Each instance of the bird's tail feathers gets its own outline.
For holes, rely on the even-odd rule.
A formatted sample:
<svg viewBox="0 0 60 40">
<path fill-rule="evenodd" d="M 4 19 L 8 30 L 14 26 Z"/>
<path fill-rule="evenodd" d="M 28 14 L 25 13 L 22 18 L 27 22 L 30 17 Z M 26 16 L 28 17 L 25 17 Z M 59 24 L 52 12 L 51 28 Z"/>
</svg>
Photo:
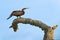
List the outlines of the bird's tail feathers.
<svg viewBox="0 0 60 40">
<path fill-rule="evenodd" d="M 7 19 L 7 20 L 12 17 L 12 13 Z"/>
</svg>

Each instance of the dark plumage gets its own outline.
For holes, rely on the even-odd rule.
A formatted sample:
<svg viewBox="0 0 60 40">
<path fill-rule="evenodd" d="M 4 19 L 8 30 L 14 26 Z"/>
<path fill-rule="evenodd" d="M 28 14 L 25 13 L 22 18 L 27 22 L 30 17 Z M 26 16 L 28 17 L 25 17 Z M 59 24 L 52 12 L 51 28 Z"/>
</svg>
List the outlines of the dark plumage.
<svg viewBox="0 0 60 40">
<path fill-rule="evenodd" d="M 21 16 L 25 14 L 25 11 L 24 10 L 29 8 L 24 8 L 21 10 L 13 11 L 9 17 L 7 19 L 11 18 L 13 16 L 17 16 L 15 17 Z"/>
</svg>

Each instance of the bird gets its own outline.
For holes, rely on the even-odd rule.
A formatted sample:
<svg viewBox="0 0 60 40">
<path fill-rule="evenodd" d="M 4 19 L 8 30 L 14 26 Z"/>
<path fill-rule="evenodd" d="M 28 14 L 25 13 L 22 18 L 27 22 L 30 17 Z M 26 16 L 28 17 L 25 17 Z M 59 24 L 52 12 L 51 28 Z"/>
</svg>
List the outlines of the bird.
<svg viewBox="0 0 60 40">
<path fill-rule="evenodd" d="M 22 8 L 22 10 L 17 10 L 13 11 L 7 19 L 7 20 L 13 16 L 16 16 L 18 19 L 19 15 L 20 17 L 25 14 L 25 10 L 29 8 Z"/>
</svg>

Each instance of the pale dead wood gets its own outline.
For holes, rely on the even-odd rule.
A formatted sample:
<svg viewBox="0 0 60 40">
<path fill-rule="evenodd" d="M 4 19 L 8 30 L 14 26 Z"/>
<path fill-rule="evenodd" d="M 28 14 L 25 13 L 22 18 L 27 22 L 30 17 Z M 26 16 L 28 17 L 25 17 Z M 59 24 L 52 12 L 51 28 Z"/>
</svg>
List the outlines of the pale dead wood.
<svg viewBox="0 0 60 40">
<path fill-rule="evenodd" d="M 52 27 L 51 27 L 47 25 L 41 21 L 37 20 L 34 20 L 30 18 L 21 18 L 23 17 L 15 19 L 14 19 L 11 26 L 9 27 L 14 29 L 13 30 L 16 32 L 18 28 L 18 23 L 28 24 L 33 25 L 40 28 L 44 31 L 44 36 L 43 40 L 54 40 L 54 31 L 57 27 L 57 25 L 56 25 Z"/>
</svg>

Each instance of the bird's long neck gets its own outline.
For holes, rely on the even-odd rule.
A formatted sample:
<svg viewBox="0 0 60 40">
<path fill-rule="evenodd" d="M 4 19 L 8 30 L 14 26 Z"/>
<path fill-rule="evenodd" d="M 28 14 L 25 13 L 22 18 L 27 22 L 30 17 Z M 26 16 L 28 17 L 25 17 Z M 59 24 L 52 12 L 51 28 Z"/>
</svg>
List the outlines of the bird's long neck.
<svg viewBox="0 0 60 40">
<path fill-rule="evenodd" d="M 25 9 L 22 9 L 23 12 Z"/>
<path fill-rule="evenodd" d="M 24 9 L 20 10 L 24 13 L 23 14 L 25 13 Z"/>
</svg>

